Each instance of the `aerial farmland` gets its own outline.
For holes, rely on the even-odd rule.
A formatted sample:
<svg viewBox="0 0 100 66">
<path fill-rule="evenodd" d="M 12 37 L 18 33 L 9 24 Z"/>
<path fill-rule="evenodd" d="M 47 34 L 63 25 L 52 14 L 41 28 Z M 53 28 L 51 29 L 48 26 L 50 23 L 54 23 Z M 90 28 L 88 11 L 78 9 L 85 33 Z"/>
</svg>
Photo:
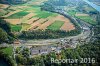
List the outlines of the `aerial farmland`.
<svg viewBox="0 0 100 66">
<path fill-rule="evenodd" d="M 100 11 L 99 0 L 0 0 L 0 66 L 88 66 L 99 66 L 99 62 L 100 58 L 99 59 L 100 53 L 100 30 L 97 29 L 100 29 Z"/>
<path fill-rule="evenodd" d="M 35 1 L 37 2 L 33 5 L 31 4 L 32 5 L 25 3 L 27 4 L 19 5 L 8 6 L 9 7 L 7 11 L 8 11 L 10 12 L 8 12 L 4 15 L 1 16 L 5 19 L 3 20 L 5 20 L 11 24 L 12 31 L 17 31 L 17 32 L 21 31 L 36 30 L 40 29 L 43 30 L 47 29 L 54 30 L 63 30 L 67 31 L 74 30 L 75 28 L 73 24 L 72 24 L 68 18 L 66 18 L 63 16 L 59 14 L 46 11 L 42 10 L 41 9 L 39 5 L 37 4 L 42 2 L 40 2 Z M 1 4 L 1 5 L 5 7 L 6 10 L 7 8 L 7 6 Z M 10 9 L 11 11 L 9 11 Z M 70 26 L 72 27 L 69 27 Z"/>
</svg>

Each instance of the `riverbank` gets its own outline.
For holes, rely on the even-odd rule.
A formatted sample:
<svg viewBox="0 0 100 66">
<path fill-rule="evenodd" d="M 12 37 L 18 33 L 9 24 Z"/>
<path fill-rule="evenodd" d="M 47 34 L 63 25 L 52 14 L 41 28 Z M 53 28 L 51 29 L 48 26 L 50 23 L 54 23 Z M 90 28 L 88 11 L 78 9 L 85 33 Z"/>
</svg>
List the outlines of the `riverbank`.
<svg viewBox="0 0 100 66">
<path fill-rule="evenodd" d="M 89 0 L 82 0 L 87 3 L 99 12 L 100 12 L 100 6 L 97 5 L 93 3 L 88 1 Z"/>
</svg>

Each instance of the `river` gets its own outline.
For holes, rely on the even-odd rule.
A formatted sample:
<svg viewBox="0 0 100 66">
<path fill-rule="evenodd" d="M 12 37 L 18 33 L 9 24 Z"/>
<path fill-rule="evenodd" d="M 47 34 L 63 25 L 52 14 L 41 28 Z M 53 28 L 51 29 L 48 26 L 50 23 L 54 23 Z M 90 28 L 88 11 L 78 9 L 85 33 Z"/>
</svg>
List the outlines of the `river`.
<svg viewBox="0 0 100 66">
<path fill-rule="evenodd" d="M 88 1 L 89 0 L 82 0 L 84 1 L 94 8 L 95 9 L 100 12 L 100 6 L 97 5 L 93 3 Z"/>
</svg>

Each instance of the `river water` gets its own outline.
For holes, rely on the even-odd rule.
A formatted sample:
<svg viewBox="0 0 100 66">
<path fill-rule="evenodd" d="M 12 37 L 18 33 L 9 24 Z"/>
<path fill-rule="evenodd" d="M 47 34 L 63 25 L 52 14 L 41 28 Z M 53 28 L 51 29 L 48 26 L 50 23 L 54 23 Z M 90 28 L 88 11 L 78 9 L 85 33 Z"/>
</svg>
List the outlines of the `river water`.
<svg viewBox="0 0 100 66">
<path fill-rule="evenodd" d="M 89 0 L 82 0 L 84 1 L 94 8 L 95 9 L 100 12 L 100 6 L 97 5 L 93 3 L 88 1 Z"/>
</svg>

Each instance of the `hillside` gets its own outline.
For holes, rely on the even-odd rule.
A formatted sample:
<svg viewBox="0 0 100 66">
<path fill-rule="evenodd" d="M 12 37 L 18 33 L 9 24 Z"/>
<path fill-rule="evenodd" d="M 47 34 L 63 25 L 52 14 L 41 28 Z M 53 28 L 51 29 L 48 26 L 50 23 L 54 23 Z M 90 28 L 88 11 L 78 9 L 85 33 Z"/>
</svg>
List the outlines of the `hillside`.
<svg viewBox="0 0 100 66">
<path fill-rule="evenodd" d="M 10 24 L 0 18 L 0 44 L 3 43 L 12 43 L 14 39 L 14 35 L 11 33 L 11 29 Z"/>
</svg>

